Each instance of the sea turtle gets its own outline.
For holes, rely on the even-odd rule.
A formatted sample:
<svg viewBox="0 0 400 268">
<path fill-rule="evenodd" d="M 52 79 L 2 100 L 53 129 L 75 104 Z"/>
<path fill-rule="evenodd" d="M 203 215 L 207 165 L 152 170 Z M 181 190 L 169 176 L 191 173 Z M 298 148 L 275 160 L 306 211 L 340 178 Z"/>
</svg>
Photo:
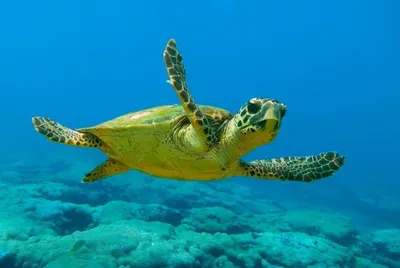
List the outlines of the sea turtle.
<svg viewBox="0 0 400 268">
<path fill-rule="evenodd" d="M 241 157 L 256 148 L 274 140 L 280 129 L 282 120 L 286 113 L 286 106 L 277 100 L 265 98 L 252 98 L 242 106 L 236 116 L 221 108 L 196 104 L 186 83 L 186 74 L 181 55 L 177 49 L 175 39 L 170 39 L 165 48 L 163 56 L 169 77 L 168 81 L 176 92 L 181 104 L 156 107 L 127 114 L 93 127 L 72 130 L 48 118 L 42 117 L 33 117 L 32 121 L 36 130 L 52 141 L 75 146 L 98 148 L 107 155 L 109 159 L 84 176 L 83 182 L 93 182 L 131 170 L 137 170 L 158 177 L 182 180 L 195 180 L 206 181 L 222 179 L 235 176 L 244 176 L 256 178 L 309 182 L 330 176 L 344 164 L 344 157 L 335 152 L 327 152 L 312 156 L 278 158 L 245 162 Z"/>
</svg>

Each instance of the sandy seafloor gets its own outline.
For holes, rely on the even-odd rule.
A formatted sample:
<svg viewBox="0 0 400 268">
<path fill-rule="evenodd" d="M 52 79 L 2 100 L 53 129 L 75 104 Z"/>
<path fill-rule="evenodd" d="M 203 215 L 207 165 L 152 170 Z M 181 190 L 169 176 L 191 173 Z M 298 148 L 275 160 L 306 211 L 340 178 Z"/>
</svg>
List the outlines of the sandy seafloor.
<svg viewBox="0 0 400 268">
<path fill-rule="evenodd" d="M 326 207 L 319 201 L 324 199 L 328 191 L 314 197 L 304 190 L 292 196 L 282 182 L 266 182 L 266 187 L 247 187 L 237 179 L 209 183 L 185 182 L 153 178 L 137 172 L 131 172 L 92 184 L 82 184 L 80 180 L 90 167 L 84 160 L 73 164 L 71 159 L 33 160 L 12 159 L 8 158 L 0 159 L 0 267 L 117 267 L 121 268 L 134 267 L 310 267 L 400 267 L 400 231 L 395 219 L 399 215 L 400 201 L 391 196 L 381 196 L 379 200 L 352 194 L 346 197 L 346 193 L 339 193 L 341 199 L 352 199 L 353 206 Z M 298 189 L 306 189 L 307 185 L 301 184 Z"/>
</svg>

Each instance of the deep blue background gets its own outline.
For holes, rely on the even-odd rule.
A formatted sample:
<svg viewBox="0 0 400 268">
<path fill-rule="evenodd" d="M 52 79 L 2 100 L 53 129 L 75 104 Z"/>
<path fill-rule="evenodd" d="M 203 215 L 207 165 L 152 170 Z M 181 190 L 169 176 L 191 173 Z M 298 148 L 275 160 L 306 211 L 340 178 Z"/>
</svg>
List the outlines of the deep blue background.
<svg viewBox="0 0 400 268">
<path fill-rule="evenodd" d="M 277 98 L 289 107 L 280 135 L 273 144 L 260 148 L 248 155 L 245 159 L 293 155 L 305 155 L 334 150 L 347 156 L 346 166 L 331 179 L 320 183 L 323 187 L 334 185 L 384 187 L 389 191 L 400 186 L 398 173 L 399 155 L 400 18 L 400 2 L 395 0 L 377 1 L 367 0 L 345 1 L 239 1 L 235 0 L 177 1 L 48 1 L 2 1 L 0 5 L 0 101 L 2 154 L 63 155 L 70 154 L 78 159 L 80 155 L 93 154 L 94 158 L 101 154 L 45 142 L 44 138 L 33 131 L 31 116 L 48 116 L 72 128 L 94 125 L 124 113 L 149 107 L 178 102 L 176 95 L 166 82 L 167 76 L 162 59 L 162 53 L 168 38 L 175 38 L 184 57 L 189 85 L 197 103 L 221 106 L 235 113 L 245 101 L 255 96 Z"/>
</svg>

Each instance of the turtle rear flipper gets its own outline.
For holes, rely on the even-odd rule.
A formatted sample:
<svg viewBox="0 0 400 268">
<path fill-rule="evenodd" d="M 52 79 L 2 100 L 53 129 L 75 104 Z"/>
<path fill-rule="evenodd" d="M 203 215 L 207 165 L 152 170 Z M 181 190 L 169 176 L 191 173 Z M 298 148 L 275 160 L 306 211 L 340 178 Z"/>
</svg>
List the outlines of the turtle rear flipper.
<svg viewBox="0 0 400 268">
<path fill-rule="evenodd" d="M 258 160 L 247 163 L 242 162 L 240 166 L 240 174 L 237 176 L 245 176 L 263 179 L 275 179 L 284 181 L 287 180 L 291 181 L 310 182 L 330 176 L 342 166 L 345 161 L 344 157 L 335 152 L 328 152 L 317 155 L 304 157 L 289 157 L 266 160 Z"/>
<path fill-rule="evenodd" d="M 33 117 L 32 122 L 34 126 L 36 131 L 47 137 L 49 141 L 53 141 L 74 146 L 88 147 L 99 148 L 103 145 L 102 141 L 94 135 L 89 133 L 83 133 L 67 128 L 56 122 L 48 118 L 42 117 Z"/>
<path fill-rule="evenodd" d="M 88 182 L 92 182 L 107 178 L 108 177 L 123 173 L 124 172 L 129 171 L 131 168 L 124 164 L 116 160 L 112 159 L 108 159 L 103 163 L 87 174 L 86 174 L 84 179 L 81 181 L 84 183 Z"/>
</svg>

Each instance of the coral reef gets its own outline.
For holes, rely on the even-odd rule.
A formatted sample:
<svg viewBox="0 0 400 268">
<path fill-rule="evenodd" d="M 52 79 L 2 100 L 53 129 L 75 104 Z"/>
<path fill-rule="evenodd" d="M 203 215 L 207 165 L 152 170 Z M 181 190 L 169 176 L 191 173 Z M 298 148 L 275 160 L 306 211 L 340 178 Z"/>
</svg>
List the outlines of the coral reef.
<svg viewBox="0 0 400 268">
<path fill-rule="evenodd" d="M 45 267 L 116 267 L 120 268 L 137 267 L 293 267 L 301 268 L 320 267 L 338 268 L 343 267 L 400 267 L 400 230 L 395 228 L 375 230 L 367 233 L 359 231 L 350 218 L 337 212 L 312 208 L 288 206 L 267 196 L 252 195 L 251 188 L 243 186 L 240 182 L 226 181 L 208 183 L 182 182 L 156 179 L 134 172 L 120 176 L 113 181 L 108 180 L 93 184 L 81 184 L 64 178 L 73 176 L 73 170 L 69 170 L 70 165 L 63 161 L 57 161 L 47 166 L 28 165 L 22 168 L 23 164 L 11 165 L 1 173 L 0 182 L 0 218 L 0 267 L 12 268 Z M 29 180 L 22 182 L 29 175 Z"/>
</svg>

